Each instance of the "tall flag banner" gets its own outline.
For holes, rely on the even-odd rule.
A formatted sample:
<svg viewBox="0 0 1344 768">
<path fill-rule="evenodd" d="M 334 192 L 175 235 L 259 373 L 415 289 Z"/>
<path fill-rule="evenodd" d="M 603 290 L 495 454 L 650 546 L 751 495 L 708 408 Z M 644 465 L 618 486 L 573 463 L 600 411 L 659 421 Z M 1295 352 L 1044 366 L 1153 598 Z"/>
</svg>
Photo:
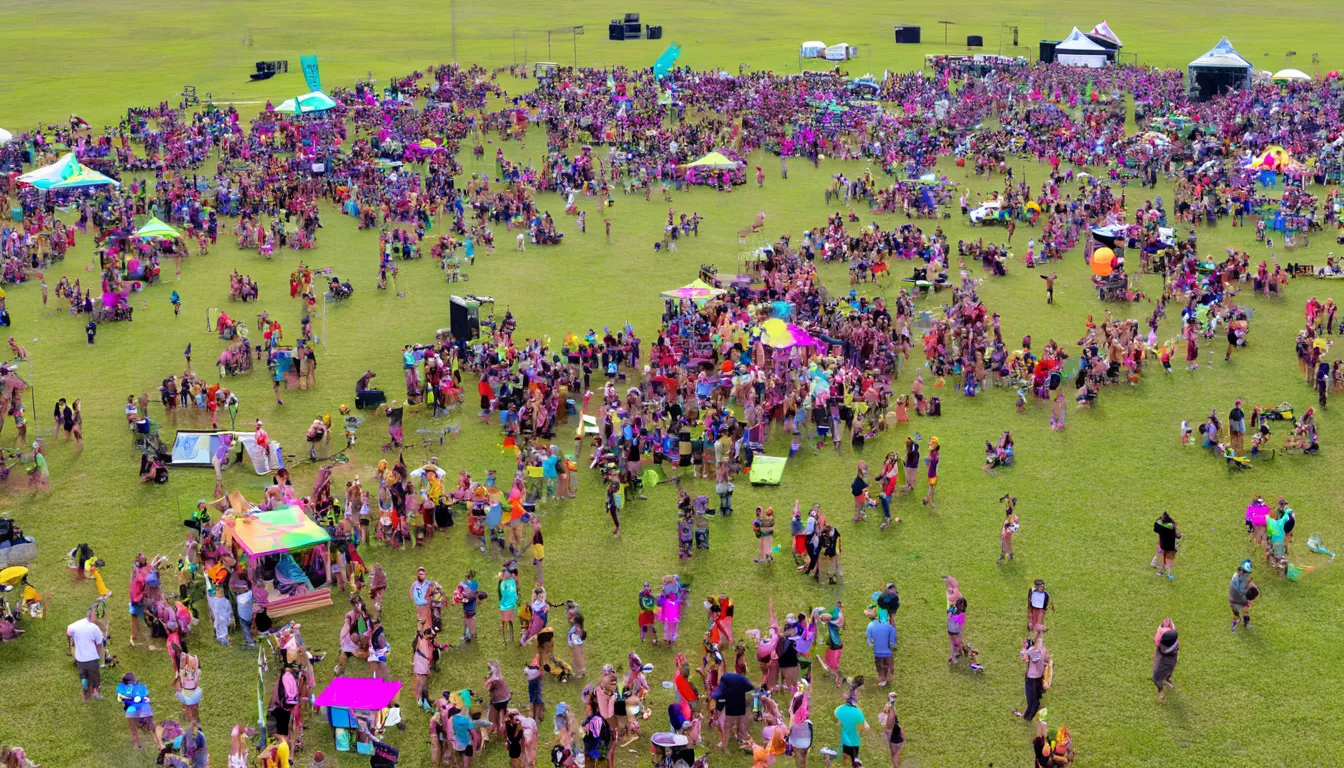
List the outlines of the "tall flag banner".
<svg viewBox="0 0 1344 768">
<path fill-rule="evenodd" d="M 300 57 L 300 61 L 306 83 L 311 92 L 321 92 L 321 87 L 318 60 L 316 55 L 305 55 Z"/>
</svg>

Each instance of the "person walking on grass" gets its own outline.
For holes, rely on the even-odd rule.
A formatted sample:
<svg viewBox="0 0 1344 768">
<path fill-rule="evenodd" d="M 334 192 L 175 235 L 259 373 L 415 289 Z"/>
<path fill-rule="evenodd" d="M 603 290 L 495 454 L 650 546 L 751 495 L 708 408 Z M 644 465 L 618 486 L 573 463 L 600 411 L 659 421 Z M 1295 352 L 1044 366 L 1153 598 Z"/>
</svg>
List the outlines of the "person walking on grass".
<svg viewBox="0 0 1344 768">
<path fill-rule="evenodd" d="M 1229 588 L 1229 602 L 1233 617 L 1230 631 L 1235 632 L 1240 621 L 1244 628 L 1249 629 L 1250 625 L 1249 609 L 1251 604 L 1259 595 L 1259 591 L 1251 577 L 1252 565 L 1250 559 L 1245 559 L 1236 570 L 1231 580 Z"/>
<path fill-rule="evenodd" d="M 926 459 L 927 467 L 928 491 L 922 500 L 923 504 L 931 509 L 935 508 L 934 497 L 935 490 L 937 483 L 937 473 L 940 456 L 940 445 L 936 436 L 932 436 L 929 441 L 928 454 Z"/>
<path fill-rule="evenodd" d="M 1171 680 L 1177 664 L 1179 653 L 1178 633 L 1171 618 L 1165 618 L 1154 635 L 1155 651 L 1152 679 L 1157 689 L 1158 703 L 1164 702 L 1166 691 L 1175 687 Z"/>
<path fill-rule="evenodd" d="M 861 743 L 860 728 L 866 732 L 870 728 L 862 711 L 857 704 L 857 686 L 853 686 L 846 694 L 844 702 L 833 712 L 841 730 L 842 766 L 847 758 L 851 768 L 861 768 L 862 764 L 859 758 L 859 750 Z"/>
<path fill-rule="evenodd" d="M 892 768 L 900 768 L 901 758 L 905 741 L 903 732 L 894 705 L 896 698 L 896 692 L 889 693 L 887 702 L 879 717 L 879 721 L 887 733 Z"/>
<path fill-rule="evenodd" d="M 1000 537 L 1001 553 L 995 564 L 1002 564 L 1006 558 L 1009 562 L 1015 558 L 1012 548 L 1012 538 L 1019 526 L 1019 520 L 1015 513 L 1016 498 L 1010 494 L 1006 494 L 999 499 L 1005 506 L 1005 518 L 1002 525 Z"/>
<path fill-rule="evenodd" d="M 1040 700 L 1047 685 L 1045 680 L 1049 658 L 1049 650 L 1044 646 L 1042 634 L 1038 633 L 1033 637 L 1025 641 L 1019 655 L 1027 663 L 1025 682 L 1026 706 L 1025 710 L 1014 710 L 1013 714 L 1028 721 L 1035 717 L 1040 708 Z"/>
<path fill-rule="evenodd" d="M 1048 630 L 1043 621 L 1046 610 L 1054 611 L 1055 607 L 1051 602 L 1050 595 L 1045 586 L 1045 582 L 1041 579 L 1036 579 L 1028 594 L 1028 633 L 1042 633 Z"/>
<path fill-rule="evenodd" d="M 1154 522 L 1153 531 L 1158 535 L 1158 546 L 1160 562 L 1157 572 L 1160 576 L 1164 573 L 1169 580 L 1174 580 L 1173 568 L 1177 550 L 1177 542 L 1181 535 L 1178 530 L 1175 522 L 1167 512 L 1163 512 L 1161 516 Z"/>
<path fill-rule="evenodd" d="M 99 700 L 103 698 L 100 692 L 101 680 L 101 667 L 106 636 L 96 622 L 96 613 L 94 609 L 90 609 L 85 617 L 69 625 L 67 631 L 71 651 L 81 683 L 83 701 Z"/>
<path fill-rule="evenodd" d="M 898 637 L 896 628 L 888 621 L 883 621 L 880 613 L 875 612 L 865 632 L 866 640 L 873 652 L 875 666 L 879 687 L 885 687 L 891 682 L 893 671 L 893 653 L 897 646 Z"/>
</svg>

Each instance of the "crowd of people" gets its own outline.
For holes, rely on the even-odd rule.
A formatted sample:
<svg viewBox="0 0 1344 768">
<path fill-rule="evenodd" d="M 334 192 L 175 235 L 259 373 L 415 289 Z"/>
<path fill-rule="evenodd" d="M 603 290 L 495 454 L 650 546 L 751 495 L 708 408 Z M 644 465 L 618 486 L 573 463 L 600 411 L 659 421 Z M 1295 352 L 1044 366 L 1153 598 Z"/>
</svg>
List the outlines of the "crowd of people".
<svg viewBox="0 0 1344 768">
<path fill-rule="evenodd" d="M 1024 63 L 939 62 L 930 72 L 890 75 L 864 98 L 839 74 L 796 76 L 622 69 L 562 70 L 511 96 L 498 73 L 454 64 L 396 79 L 381 97 L 372 88 L 335 89 L 337 108 L 312 115 L 285 115 L 269 104 L 249 120 L 237 108 L 130 110 L 118 126 L 39 125 L 0 148 L 0 169 L 45 164 L 68 146 L 85 163 L 127 181 L 120 187 L 47 196 L 0 181 L 0 210 L 15 205 L 20 221 L 0 230 L 0 277 L 7 284 L 40 277 L 90 230 L 101 274 L 84 280 L 61 277 L 54 290 L 72 314 L 131 319 L 130 296 L 231 227 L 239 250 L 321 248 L 322 210 L 332 206 L 364 228 L 379 228 L 379 287 L 395 282 L 397 262 L 421 257 L 432 221 L 448 228 L 427 247 L 447 271 L 494 249 L 494 226 L 516 234 L 515 249 L 563 244 L 565 236 L 542 196 L 557 194 L 562 216 L 576 216 L 573 230 L 586 232 L 580 195 L 615 205 L 615 193 L 662 187 L 665 202 L 687 184 L 727 191 L 748 181 L 742 157 L 767 149 L 781 159 L 864 159 L 892 178 L 834 175 L 825 191 L 826 225 L 779 237 L 754 252 L 746 275 L 701 271 L 710 297 L 667 298 L 658 329 L 641 336 L 631 325 L 568 335 L 559 342 L 519 337 L 512 316 L 482 321 L 483 344 L 445 338 L 401 349 L 405 397 L 376 408 L 386 422 L 388 456 L 367 486 L 331 484 L 331 467 L 322 465 L 310 495 L 279 467 L 256 510 L 292 505 L 330 532 L 330 559 L 321 575 L 349 602 L 338 637 L 337 675 L 360 659 L 371 677 L 390 678 L 402 638 L 389 638 L 382 597 L 401 574 L 390 576 L 372 556 L 378 549 L 456 546 L 439 542 L 460 521 L 472 546 L 500 567 L 493 585 L 469 570 L 448 590 L 419 567 L 408 589 L 416 616 L 408 663 L 417 706 L 425 711 L 432 763 L 469 768 L 491 740 L 501 741 L 513 768 L 533 768 L 549 713 L 555 732 L 551 760 L 563 768 L 607 761 L 642 735 L 641 721 L 651 718 L 649 668 L 635 651 L 588 679 L 584 607 L 548 601 L 542 510 L 575 498 L 586 470 L 602 478 L 603 508 L 620 538 L 622 515 L 670 481 L 678 486 L 675 534 L 681 560 L 710 550 L 710 518 L 732 516 L 735 483 L 750 472 L 773 434 L 787 436 L 789 453 L 858 447 L 915 419 L 938 419 L 954 396 L 982 396 L 991 386 L 1018 391 L 1018 410 L 1048 404 L 1051 428 L 1065 429 L 1067 365 L 1076 359 L 1075 407 L 1096 408 L 1103 389 L 1138 384 L 1156 361 L 1167 372 L 1183 350 L 1188 371 L 1198 369 L 1200 345 L 1247 346 L 1253 313 L 1235 300 L 1247 284 L 1267 298 L 1287 292 L 1288 273 L 1272 251 L 1338 219 L 1339 194 L 1321 199 L 1300 188 L 1317 171 L 1340 165 L 1330 118 L 1344 103 L 1341 90 L 1328 83 L 1260 85 L 1206 103 L 1187 100 L 1181 73 L 1123 66 L 1088 73 Z M 677 648 L 666 729 L 649 740 L 671 756 L 695 763 L 694 748 L 738 744 L 763 768 L 788 754 L 803 768 L 813 745 L 812 685 L 828 681 L 842 692 L 834 716 L 842 756 L 854 768 L 869 725 L 851 645 L 868 644 L 880 689 L 892 683 L 899 590 L 882 585 L 864 610 L 804 604 L 762 626 L 736 630 L 728 594 L 708 594 L 700 624 L 690 588 L 676 573 L 638 592 L 637 640 Z M 167 651 L 182 719 L 156 722 L 148 686 L 128 671 L 115 689 L 136 748 L 144 735 L 159 750 L 163 765 L 203 765 L 209 759 L 199 714 L 204 672 L 189 650 L 211 625 L 216 642 L 267 643 L 278 674 L 268 683 L 268 766 L 288 767 L 312 716 L 321 654 L 308 648 L 298 623 L 279 624 L 253 596 L 263 589 L 233 539 L 233 526 L 255 510 L 224 494 L 199 503 L 187 526 L 192 531 L 179 561 L 139 554 L 132 563 L 129 644 Z M 1015 350 L 981 296 L 982 281 L 1007 275 L 1018 226 L 1028 228 L 1024 268 L 1039 268 L 1053 303 L 1057 274 L 1044 271 L 1080 245 L 1102 299 L 1154 305 L 1147 320 L 1088 317 L 1075 349 L 1025 336 Z M 245 326 L 222 312 L 216 321 L 221 381 L 266 360 L 278 404 L 281 386 L 315 387 L 314 335 L 310 319 L 322 282 L 302 265 L 290 276 L 301 332 L 294 348 L 266 312 L 257 318 L 262 344 L 251 345 Z M 515 455 L 512 477 L 463 470 L 451 481 L 436 457 L 419 466 L 406 463 L 404 416 L 426 404 L 436 416 L 459 409 L 474 384 L 479 417 Z M 892 497 L 913 491 L 922 476 L 924 506 L 934 509 L 942 447 L 936 436 L 906 438 L 873 475 L 861 460 L 851 483 L 853 524 L 881 505 L 882 525 L 900 524 L 891 514 Z M 440 658 L 459 644 L 478 640 L 477 612 L 493 596 L 503 639 L 531 649 L 513 669 L 492 658 L 476 695 L 470 688 L 435 694 Z M 820 504 L 794 503 L 787 540 L 797 574 L 833 585 L 844 581 L 842 530 Z M 99 561 L 90 550 L 77 556 L 77 575 L 98 584 L 98 605 L 68 627 L 86 701 L 100 699 L 112 627 Z M 1344 387 L 1344 369 L 1325 360 L 1337 305 L 1311 298 L 1296 357 L 1321 406 Z M 1027 597 L 1025 703 L 1018 716 L 1033 721 L 1054 674 L 1045 611 L 1056 608 L 1037 579 Z M 1251 539 L 1264 549 L 1266 565 L 1286 579 L 1311 571 L 1289 561 L 1294 512 L 1283 499 L 1271 511 L 1258 496 L 1245 513 Z M 181 409 L 203 409 L 217 428 L 222 407 L 236 428 L 238 398 L 190 369 L 162 380 L 160 403 L 171 421 Z M 1216 412 L 1199 428 L 1203 446 L 1234 459 L 1263 450 L 1270 414 L 1235 403 L 1227 438 Z M 1194 226 L 1258 217 L 1257 239 L 1271 254 L 1253 267 L 1248 251 L 1201 256 Z M 985 670 L 968 637 L 970 605 L 956 578 L 945 576 L 948 665 Z M 954 249 L 940 221 L 991 200 L 1004 238 L 960 240 Z M 1159 626 L 1152 675 L 1161 702 L 1171 689 L 1180 647 L 1174 621 Z M 1036 723 L 1032 752 L 1038 766 L 1072 763 L 1068 729 Z M 779 552 L 773 507 L 757 507 L 751 519 L 755 563 L 768 568 Z M 1285 194 L 1268 195 L 1263 172 L 1249 164 L 1271 141 L 1297 159 L 1285 170 Z M 1259 595 L 1246 560 L 1231 581 L 1232 630 L 1250 627 L 1249 607 Z M 1181 534 L 1169 513 L 1157 518 L 1154 569 L 1171 580 Z M 984 181 L 1002 177 L 988 199 L 959 192 L 954 179 L 933 172 L 944 157 Z M 888 696 L 877 717 L 893 768 L 901 764 L 906 733 Z M 1008 469 L 1017 452 L 1010 430 L 985 443 L 985 470 Z M 695 234 L 702 219 L 670 209 L 659 251 Z M 55 432 L 82 443 L 80 399 L 57 402 Z M 183 237 L 153 240 L 135 236 L 134 216 L 152 215 L 183 228 Z M 1016 498 L 1004 503 L 999 563 L 1015 561 Z M 1313 452 L 1319 445 L 1313 409 L 1294 420 L 1291 446 Z M 891 298 L 860 296 L 857 288 L 890 277 L 892 268 L 912 274 Z M 550 683 L 584 680 L 575 708 L 558 701 L 549 712 L 544 689 Z M 535 168 L 504 153 L 543 131 L 546 151 Z M 497 140 L 493 172 L 465 173 L 458 153 L 473 141 L 474 162 Z M 853 289 L 836 295 L 822 285 L 818 268 L 846 264 Z M 250 759 L 252 733 L 238 725 L 230 734 L 229 768 Z M 906 222 L 860 225 L 853 201 L 866 199 L 871 213 L 905 213 Z M 1148 298 L 1126 280 L 1126 270 L 1161 275 L 1162 294 Z M 259 298 L 258 283 L 234 269 L 230 298 Z M 1160 175 L 1173 179 L 1172 215 L 1159 194 L 1135 204 Z M 949 291 L 940 314 L 916 311 L 920 292 Z M 332 433 L 322 418 L 308 428 L 309 461 Z M 127 422 L 148 422 L 149 394 L 128 398 Z M 716 149 L 726 156 L 725 168 L 688 169 L 687 164 Z M 312 574 L 277 575 L 288 591 L 312 588 Z M 1034 185 L 1019 176 L 1031 158 L 1050 171 Z M 1126 96 L 1147 133 L 1126 136 Z M 513 706 L 510 679 L 526 681 L 527 707 Z M 1157 335 L 1169 309 L 1180 327 L 1166 342 Z M 373 391 L 371 368 L 355 386 L 356 402 Z M 253 420 L 251 442 L 267 450 L 270 436 Z M 680 486 L 705 479 L 718 500 Z M 461 633 L 449 629 L 445 608 L 461 610 Z M 327 285 L 335 299 L 350 295 L 333 275 Z M 568 649 L 568 661 L 555 652 L 556 624 Z M 160 467 L 142 465 L 141 480 L 158 481 Z M 22 402 L 7 401 L 6 415 L 22 420 Z M 532 567 L 533 588 L 520 585 L 520 570 Z"/>
</svg>

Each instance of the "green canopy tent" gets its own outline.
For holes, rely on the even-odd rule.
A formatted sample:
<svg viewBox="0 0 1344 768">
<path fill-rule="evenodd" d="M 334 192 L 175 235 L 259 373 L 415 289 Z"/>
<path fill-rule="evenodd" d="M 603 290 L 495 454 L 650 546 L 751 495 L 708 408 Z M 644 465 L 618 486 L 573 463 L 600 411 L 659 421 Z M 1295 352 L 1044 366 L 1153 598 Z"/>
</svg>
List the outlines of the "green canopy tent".
<svg viewBox="0 0 1344 768">
<path fill-rule="evenodd" d="M 332 98 L 323 93 L 314 91 L 285 101 L 275 108 L 276 113 L 305 114 L 321 112 L 334 108 L 338 104 Z"/>
<path fill-rule="evenodd" d="M 182 237 L 182 232 L 168 224 L 155 217 L 151 217 L 147 222 L 134 233 L 134 237 L 157 239 L 177 239 Z"/>
</svg>

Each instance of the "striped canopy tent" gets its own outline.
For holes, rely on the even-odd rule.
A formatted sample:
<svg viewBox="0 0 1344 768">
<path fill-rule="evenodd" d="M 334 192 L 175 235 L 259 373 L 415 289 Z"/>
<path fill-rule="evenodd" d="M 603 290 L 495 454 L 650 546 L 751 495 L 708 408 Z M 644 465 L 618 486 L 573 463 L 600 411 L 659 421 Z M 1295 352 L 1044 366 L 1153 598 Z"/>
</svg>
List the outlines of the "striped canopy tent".
<svg viewBox="0 0 1344 768">
<path fill-rule="evenodd" d="M 134 237 L 157 239 L 176 239 L 182 237 L 182 232 L 168 224 L 155 217 L 151 217 L 147 222 L 134 233 Z"/>
<path fill-rule="evenodd" d="M 80 164 L 73 153 L 68 153 L 55 163 L 20 176 L 19 182 L 44 190 L 62 190 L 98 186 L 111 185 L 119 187 L 120 183 L 98 172 Z"/>
<path fill-rule="evenodd" d="M 323 93 L 315 91 L 286 100 L 276 107 L 275 111 L 280 113 L 303 114 L 322 112 L 333 108 L 338 105 L 332 98 Z"/>
</svg>

